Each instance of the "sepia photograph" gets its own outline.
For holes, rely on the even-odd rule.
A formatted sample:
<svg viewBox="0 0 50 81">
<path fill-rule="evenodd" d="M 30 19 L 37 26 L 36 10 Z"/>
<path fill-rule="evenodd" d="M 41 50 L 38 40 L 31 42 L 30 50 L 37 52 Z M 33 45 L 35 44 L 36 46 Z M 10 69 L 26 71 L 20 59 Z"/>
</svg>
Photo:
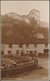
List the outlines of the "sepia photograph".
<svg viewBox="0 0 50 81">
<path fill-rule="evenodd" d="M 48 72 L 49 68 L 48 66 L 49 54 L 49 44 L 48 40 L 49 24 L 49 1 L 45 1 L 41 0 L 43 1 L 1 1 L 1 21 L 2 19 L 1 24 L 2 22 L 1 31 L 1 80 L 34 80 L 32 81 L 37 80 L 46 80 L 48 81 L 48 74 L 49 76 Z"/>
</svg>

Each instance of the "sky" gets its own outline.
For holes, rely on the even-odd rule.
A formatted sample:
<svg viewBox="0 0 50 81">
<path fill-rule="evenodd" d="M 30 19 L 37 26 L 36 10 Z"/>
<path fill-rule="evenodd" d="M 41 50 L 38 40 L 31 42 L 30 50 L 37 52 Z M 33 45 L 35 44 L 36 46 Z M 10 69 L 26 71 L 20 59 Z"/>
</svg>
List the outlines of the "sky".
<svg viewBox="0 0 50 81">
<path fill-rule="evenodd" d="M 44 21 L 49 22 L 49 1 L 1 1 L 1 14 L 3 15 L 11 12 L 15 12 L 20 15 L 26 15 L 31 11 L 29 10 L 36 9 L 40 11 L 40 20 Z"/>
</svg>

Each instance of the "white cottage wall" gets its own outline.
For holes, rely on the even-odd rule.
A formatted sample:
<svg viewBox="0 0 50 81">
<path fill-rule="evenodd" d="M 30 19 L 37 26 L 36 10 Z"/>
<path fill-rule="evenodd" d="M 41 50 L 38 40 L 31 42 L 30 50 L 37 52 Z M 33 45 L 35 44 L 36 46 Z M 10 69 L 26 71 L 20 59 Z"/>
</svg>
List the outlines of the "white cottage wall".
<svg viewBox="0 0 50 81">
<path fill-rule="evenodd" d="M 45 48 L 45 44 L 37 44 L 37 53 L 43 53 L 43 51 Z"/>
</svg>

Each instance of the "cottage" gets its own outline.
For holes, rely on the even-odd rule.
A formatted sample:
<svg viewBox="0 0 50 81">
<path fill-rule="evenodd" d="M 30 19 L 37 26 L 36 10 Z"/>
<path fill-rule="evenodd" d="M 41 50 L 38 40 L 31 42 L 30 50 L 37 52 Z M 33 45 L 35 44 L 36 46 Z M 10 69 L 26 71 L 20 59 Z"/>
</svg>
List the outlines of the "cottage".
<svg viewBox="0 0 50 81">
<path fill-rule="evenodd" d="M 33 54 L 37 54 L 38 55 L 40 53 L 44 54 L 45 52 L 45 54 L 48 53 L 49 46 L 48 41 L 48 40 L 43 38 L 39 38 L 37 39 L 35 41 L 35 39 L 31 41 L 27 41 L 26 43 L 24 42 L 18 42 L 20 43 L 16 42 L 9 42 L 5 43 L 5 41 L 2 45 L 2 53 L 6 55 L 10 54 L 11 56 L 11 54 L 14 55 L 19 55 L 19 57 L 22 51 L 26 54 L 33 53 Z"/>
</svg>

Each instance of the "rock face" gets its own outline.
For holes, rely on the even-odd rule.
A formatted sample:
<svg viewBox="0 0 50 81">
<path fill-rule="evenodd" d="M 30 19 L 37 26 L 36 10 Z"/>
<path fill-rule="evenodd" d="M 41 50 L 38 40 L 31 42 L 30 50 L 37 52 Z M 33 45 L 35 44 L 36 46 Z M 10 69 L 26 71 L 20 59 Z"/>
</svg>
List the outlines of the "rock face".
<svg viewBox="0 0 50 81">
<path fill-rule="evenodd" d="M 34 9 L 30 11 L 28 15 L 19 15 L 13 12 L 7 14 L 4 16 L 8 16 L 8 17 L 20 20 L 23 20 L 27 22 L 28 23 L 30 23 L 30 19 L 34 20 L 34 19 L 38 21 L 40 17 L 40 12 L 38 10 Z"/>
<path fill-rule="evenodd" d="M 32 18 L 36 18 L 34 19 L 39 20 L 40 16 L 40 12 L 38 10 L 34 9 L 33 9 L 29 12 L 28 17 Z"/>
<path fill-rule="evenodd" d="M 10 13 L 4 15 L 3 18 L 7 18 L 5 17 L 11 18 L 22 21 L 26 21 L 24 22 L 29 23 L 32 22 L 29 20 L 34 20 L 32 21 L 37 20 L 36 21 L 41 23 L 38 23 L 42 26 L 47 27 L 48 25 L 48 23 L 43 21 L 40 21 L 40 12 L 38 10 L 34 9 L 33 9 L 26 15 L 18 15 L 18 14 L 14 12 L 10 12 Z"/>
</svg>

